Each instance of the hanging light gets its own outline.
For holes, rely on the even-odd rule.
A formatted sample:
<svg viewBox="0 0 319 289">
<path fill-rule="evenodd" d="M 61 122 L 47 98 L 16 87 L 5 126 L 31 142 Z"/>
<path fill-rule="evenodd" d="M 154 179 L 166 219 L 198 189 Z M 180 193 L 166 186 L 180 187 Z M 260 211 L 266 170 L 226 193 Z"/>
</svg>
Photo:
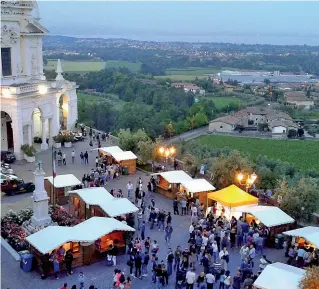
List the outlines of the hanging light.
<svg viewBox="0 0 319 289">
<path fill-rule="evenodd" d="M 251 178 L 252 182 L 255 182 L 257 178 L 257 176 L 254 171 L 253 173 L 250 178 Z"/>
<path fill-rule="evenodd" d="M 164 154 L 165 149 L 163 148 L 165 147 L 160 147 L 159 150 L 160 154 Z"/>
<path fill-rule="evenodd" d="M 168 150 L 171 152 L 169 153 L 173 155 L 174 154 L 175 154 L 176 149 L 174 148 L 176 147 L 172 147 Z"/>
<path fill-rule="evenodd" d="M 46 85 L 39 85 L 38 88 L 39 93 L 42 94 L 46 94 L 48 91 L 48 89 Z"/>
</svg>

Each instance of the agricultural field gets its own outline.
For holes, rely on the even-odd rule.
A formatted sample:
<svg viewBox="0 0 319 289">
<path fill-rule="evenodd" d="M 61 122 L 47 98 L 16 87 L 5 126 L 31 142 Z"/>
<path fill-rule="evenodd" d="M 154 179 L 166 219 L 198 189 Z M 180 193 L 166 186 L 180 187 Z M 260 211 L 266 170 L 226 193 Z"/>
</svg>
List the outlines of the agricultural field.
<svg viewBox="0 0 319 289">
<path fill-rule="evenodd" d="M 69 61 L 61 60 L 62 68 L 64 72 L 78 72 L 80 73 L 97 71 L 102 70 L 105 66 L 105 62 L 101 61 L 95 61 L 97 62 L 91 61 Z M 44 69 L 49 70 L 56 70 L 56 64 L 57 60 L 49 59 L 47 65 L 45 65 Z"/>
<path fill-rule="evenodd" d="M 107 102 L 111 104 L 118 110 L 120 110 L 123 106 L 125 103 L 125 102 L 119 99 L 117 95 L 111 94 L 105 95 L 101 95 L 101 96 L 93 94 L 81 92 L 76 93 L 78 97 L 78 101 L 85 100 L 85 101 L 94 102 Z"/>
<path fill-rule="evenodd" d="M 243 102 L 240 98 L 232 97 L 208 97 L 208 99 L 212 100 L 214 103 L 217 109 L 221 109 L 228 106 L 228 105 L 232 103 L 237 104 L 243 104 Z"/>
<path fill-rule="evenodd" d="M 108 68 L 116 68 L 125 67 L 127 68 L 134 73 L 138 72 L 140 70 L 141 64 L 142 63 L 136 63 L 127 61 L 115 60 L 108 60 L 107 62 L 106 60 L 105 67 Z"/>
<path fill-rule="evenodd" d="M 203 76 L 186 75 L 181 75 L 177 74 L 175 75 L 171 74 L 173 75 L 166 75 L 158 76 L 154 76 L 155 79 L 164 79 L 169 78 L 173 81 L 194 81 L 196 77 L 199 79 L 204 79 L 208 76 L 202 75 Z"/>
<path fill-rule="evenodd" d="M 224 148 L 226 147 L 237 150 L 254 158 L 258 157 L 260 155 L 266 156 L 271 159 L 282 160 L 280 161 L 288 162 L 295 165 L 301 169 L 310 170 L 319 170 L 318 153 L 319 142 L 315 141 L 289 140 L 284 140 L 262 139 L 242 137 L 224 136 L 209 135 L 200 137 L 194 141 L 201 144 L 205 144 L 210 146 L 213 148 Z"/>
</svg>

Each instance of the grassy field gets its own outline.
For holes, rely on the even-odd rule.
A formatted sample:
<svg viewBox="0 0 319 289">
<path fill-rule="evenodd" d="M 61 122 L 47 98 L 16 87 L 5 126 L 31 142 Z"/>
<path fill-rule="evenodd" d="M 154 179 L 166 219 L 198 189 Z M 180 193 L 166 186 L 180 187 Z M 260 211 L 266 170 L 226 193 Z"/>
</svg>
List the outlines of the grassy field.
<svg viewBox="0 0 319 289">
<path fill-rule="evenodd" d="M 209 97 L 214 103 L 216 107 L 216 108 L 220 109 L 226 107 L 231 103 L 239 104 L 242 103 L 242 100 L 238 98 L 234 97 Z"/>
<path fill-rule="evenodd" d="M 104 68 L 105 66 L 105 62 L 99 61 L 94 62 L 92 61 L 66 61 L 62 60 L 61 62 L 63 71 L 66 72 L 87 72 L 98 71 Z M 48 60 L 48 64 L 44 67 L 44 69 L 49 70 L 55 70 L 56 68 L 56 64 L 57 60 Z"/>
<path fill-rule="evenodd" d="M 257 139 L 253 138 L 209 135 L 211 136 L 203 136 L 193 141 L 203 144 L 207 144 L 213 148 L 221 148 L 228 147 L 250 155 L 254 158 L 260 155 L 264 155 L 271 159 L 276 159 L 294 164 L 301 169 L 314 169 L 319 171 L 318 152 L 319 142 L 315 141 L 285 140 Z"/>
<path fill-rule="evenodd" d="M 137 63 L 126 61 L 108 60 L 110 61 L 106 61 L 105 66 L 107 68 L 114 68 L 125 67 L 132 71 L 134 73 L 138 72 L 140 70 L 141 64 L 142 63 Z"/>
<path fill-rule="evenodd" d="M 117 95 L 111 94 L 109 94 L 107 98 L 103 96 L 95 95 L 82 92 L 78 92 L 77 94 L 78 98 L 79 101 L 83 100 L 91 102 L 107 102 L 113 105 L 118 110 L 122 108 L 125 103 L 125 102 L 119 99 Z"/>
<path fill-rule="evenodd" d="M 182 75 L 178 74 L 174 75 L 172 73 L 172 75 L 154 76 L 155 79 L 164 79 L 169 78 L 173 81 L 194 81 L 197 76 L 198 78 L 199 79 L 204 79 L 207 77 L 203 75 L 202 76 L 186 75 Z"/>
</svg>

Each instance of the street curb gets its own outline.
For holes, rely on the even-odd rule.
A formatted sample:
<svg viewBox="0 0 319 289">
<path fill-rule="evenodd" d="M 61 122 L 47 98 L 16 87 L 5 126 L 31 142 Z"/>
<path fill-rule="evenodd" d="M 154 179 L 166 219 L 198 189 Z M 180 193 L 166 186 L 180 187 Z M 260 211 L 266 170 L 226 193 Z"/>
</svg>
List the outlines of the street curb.
<svg viewBox="0 0 319 289">
<path fill-rule="evenodd" d="M 20 255 L 9 245 L 7 241 L 2 238 L 4 237 L 1 237 L 1 246 L 3 246 L 6 250 L 15 260 L 16 261 L 20 261 Z"/>
</svg>

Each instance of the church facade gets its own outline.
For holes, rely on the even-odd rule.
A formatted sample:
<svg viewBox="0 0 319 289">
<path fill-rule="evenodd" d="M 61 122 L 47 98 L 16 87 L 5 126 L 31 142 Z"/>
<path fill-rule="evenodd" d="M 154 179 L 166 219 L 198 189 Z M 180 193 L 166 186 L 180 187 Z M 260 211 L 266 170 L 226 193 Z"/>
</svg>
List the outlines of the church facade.
<svg viewBox="0 0 319 289">
<path fill-rule="evenodd" d="M 1 1 L 1 8 L 1 150 L 9 150 L 14 152 L 17 159 L 23 158 L 21 151 L 21 144 L 33 144 L 35 138 L 41 139 L 41 149 L 44 150 L 53 144 L 53 136 L 57 135 L 60 130 L 72 130 L 78 118 L 76 84 L 65 80 L 62 75 L 61 64 L 58 60 L 57 70 L 58 76 L 53 80 L 47 80 L 44 75 L 43 70 L 42 37 L 49 32 L 39 23 L 40 17 L 36 1 Z"/>
</svg>

